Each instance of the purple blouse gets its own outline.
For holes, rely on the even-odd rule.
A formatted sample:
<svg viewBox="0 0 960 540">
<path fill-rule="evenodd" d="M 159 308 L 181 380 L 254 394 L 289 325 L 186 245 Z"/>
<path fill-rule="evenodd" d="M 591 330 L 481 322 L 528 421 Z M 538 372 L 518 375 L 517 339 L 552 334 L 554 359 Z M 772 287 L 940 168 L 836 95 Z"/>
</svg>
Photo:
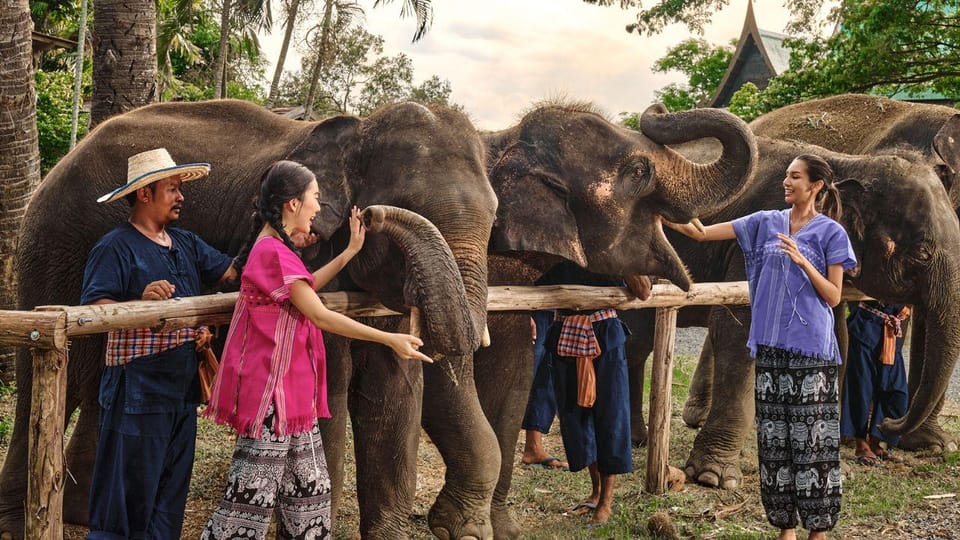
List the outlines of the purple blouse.
<svg viewBox="0 0 960 540">
<path fill-rule="evenodd" d="M 732 221 L 738 242 L 744 253 L 751 304 L 752 321 L 747 345 L 755 358 L 758 345 L 770 346 L 821 359 L 836 359 L 838 365 L 841 361 L 834 329 L 834 318 L 832 310 L 816 291 L 808 276 L 778 246 L 777 232 L 789 235 L 790 209 L 757 212 Z M 801 253 L 825 276 L 829 265 L 840 264 L 845 270 L 856 265 L 856 258 L 846 232 L 839 223 L 822 214 L 817 214 L 793 236 Z"/>
</svg>

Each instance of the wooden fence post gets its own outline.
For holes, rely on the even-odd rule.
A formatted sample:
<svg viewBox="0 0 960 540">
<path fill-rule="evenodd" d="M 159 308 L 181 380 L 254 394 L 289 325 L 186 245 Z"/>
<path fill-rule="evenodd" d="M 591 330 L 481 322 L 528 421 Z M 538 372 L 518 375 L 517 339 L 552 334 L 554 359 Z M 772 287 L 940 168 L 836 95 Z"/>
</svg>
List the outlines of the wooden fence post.
<svg viewBox="0 0 960 540">
<path fill-rule="evenodd" d="M 647 492 L 654 494 L 664 494 L 667 490 L 669 449 L 672 374 L 677 315 L 678 308 L 674 307 L 657 308 L 651 382 L 651 391 L 648 430 L 648 443 L 645 488 Z"/>
<path fill-rule="evenodd" d="M 30 539 L 59 540 L 63 538 L 63 523 L 62 514 L 64 478 L 64 443 L 65 405 L 68 356 L 65 350 L 33 348 L 33 378 L 29 433 L 29 469 L 26 512 L 25 516 L 26 538 Z"/>
</svg>

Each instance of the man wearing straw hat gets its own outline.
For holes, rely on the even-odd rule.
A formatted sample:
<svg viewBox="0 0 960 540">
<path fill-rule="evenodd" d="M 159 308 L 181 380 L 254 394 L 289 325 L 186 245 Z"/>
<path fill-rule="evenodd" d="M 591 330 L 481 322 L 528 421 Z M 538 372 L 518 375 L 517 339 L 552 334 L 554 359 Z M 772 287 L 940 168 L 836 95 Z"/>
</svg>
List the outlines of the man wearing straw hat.
<svg viewBox="0 0 960 540">
<path fill-rule="evenodd" d="M 90 495 L 90 539 L 144 538 L 155 539 L 180 539 L 188 486 L 193 467 L 199 387 L 195 336 L 201 329 L 188 328 L 169 332 L 156 332 L 149 328 L 110 331 L 107 338 L 106 365 L 100 384 L 99 401 L 101 408 L 99 436 Z M 125 198 L 131 207 L 129 219 L 102 237 L 90 252 L 84 273 L 81 304 L 104 304 L 138 300 L 157 300 L 198 295 L 202 285 L 236 278 L 230 258 L 205 243 L 196 234 L 168 226 L 179 218 L 184 199 L 181 189 L 182 183 L 206 177 L 211 165 L 204 163 L 177 165 L 165 149 L 159 148 L 129 157 L 127 183 L 97 200 L 103 204 Z"/>
</svg>

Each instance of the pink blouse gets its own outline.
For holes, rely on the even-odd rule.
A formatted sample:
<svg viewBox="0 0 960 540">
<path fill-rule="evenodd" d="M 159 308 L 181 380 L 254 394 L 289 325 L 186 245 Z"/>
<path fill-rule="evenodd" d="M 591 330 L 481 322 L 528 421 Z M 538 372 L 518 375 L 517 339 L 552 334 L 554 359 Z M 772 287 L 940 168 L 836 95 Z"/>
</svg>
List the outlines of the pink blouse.
<svg viewBox="0 0 960 540">
<path fill-rule="evenodd" d="M 326 361 L 321 331 L 289 301 L 291 284 L 301 279 L 313 286 L 313 278 L 300 259 L 281 240 L 266 236 L 257 241 L 251 250 L 241 278 L 241 286 L 209 404 L 202 415 L 218 423 L 231 426 L 242 435 L 256 438 L 260 436 L 267 410 L 271 402 L 275 404 L 275 430 L 278 436 L 309 432 L 316 418 L 330 418 L 327 400 Z"/>
</svg>

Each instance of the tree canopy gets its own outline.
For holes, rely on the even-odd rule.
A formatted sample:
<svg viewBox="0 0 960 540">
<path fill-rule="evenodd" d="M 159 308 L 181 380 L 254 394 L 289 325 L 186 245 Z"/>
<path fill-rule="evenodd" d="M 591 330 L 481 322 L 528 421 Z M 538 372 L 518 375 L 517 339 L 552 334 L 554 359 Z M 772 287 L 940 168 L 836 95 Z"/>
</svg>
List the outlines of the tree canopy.
<svg viewBox="0 0 960 540">
<path fill-rule="evenodd" d="M 678 71 L 687 75 L 687 82 L 683 84 L 673 83 L 655 92 L 656 98 L 672 111 L 692 109 L 701 101 L 713 94 L 721 81 L 733 56 L 735 41 L 729 46 L 715 46 L 702 39 L 690 38 L 667 50 L 666 54 L 654 63 L 653 71 L 660 72 Z"/>
</svg>

